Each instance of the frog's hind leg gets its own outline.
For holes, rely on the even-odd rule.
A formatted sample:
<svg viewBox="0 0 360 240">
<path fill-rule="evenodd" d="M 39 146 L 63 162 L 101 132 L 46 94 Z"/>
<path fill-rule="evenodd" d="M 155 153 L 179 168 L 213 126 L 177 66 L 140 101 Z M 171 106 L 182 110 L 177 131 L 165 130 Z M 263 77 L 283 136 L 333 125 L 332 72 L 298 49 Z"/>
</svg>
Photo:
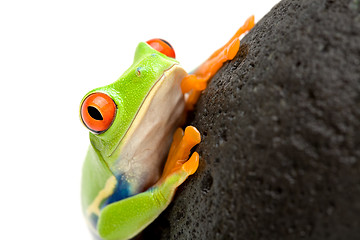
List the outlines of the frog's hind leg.
<svg viewBox="0 0 360 240">
<path fill-rule="evenodd" d="M 192 109 L 198 99 L 200 95 L 201 91 L 205 89 L 209 80 L 210 80 L 226 61 L 231 60 L 234 58 L 238 51 L 240 46 L 240 42 L 239 37 L 244 33 L 250 30 L 254 25 L 254 16 L 249 17 L 245 23 L 225 45 L 216 51 L 201 65 L 191 74 L 187 75 L 182 81 L 181 86 L 183 93 L 188 93 L 186 104 L 187 109 Z"/>
</svg>

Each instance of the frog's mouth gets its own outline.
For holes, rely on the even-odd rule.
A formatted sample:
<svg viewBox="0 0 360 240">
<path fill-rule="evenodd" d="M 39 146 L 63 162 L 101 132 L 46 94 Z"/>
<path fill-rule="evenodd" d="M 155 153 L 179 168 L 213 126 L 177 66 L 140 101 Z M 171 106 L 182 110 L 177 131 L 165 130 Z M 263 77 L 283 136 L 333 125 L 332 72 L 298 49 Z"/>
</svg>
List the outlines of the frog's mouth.
<svg viewBox="0 0 360 240">
<path fill-rule="evenodd" d="M 187 74 L 177 63 L 165 71 L 159 79 L 153 86 L 144 100 L 132 123 L 120 142 L 110 155 L 117 155 L 115 162 L 110 170 L 115 174 L 120 169 L 130 175 L 132 171 L 136 175 L 148 173 L 160 173 L 163 162 L 167 154 L 173 134 L 176 129 L 184 119 L 184 108 L 185 104 L 183 95 L 180 87 L 181 81 Z"/>
</svg>

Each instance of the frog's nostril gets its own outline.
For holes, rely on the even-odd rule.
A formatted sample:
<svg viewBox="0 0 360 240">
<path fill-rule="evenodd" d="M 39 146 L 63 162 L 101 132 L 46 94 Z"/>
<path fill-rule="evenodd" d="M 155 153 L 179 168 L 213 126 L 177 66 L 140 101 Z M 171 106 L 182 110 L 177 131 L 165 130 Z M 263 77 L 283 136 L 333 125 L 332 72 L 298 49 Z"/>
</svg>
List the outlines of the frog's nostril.
<svg viewBox="0 0 360 240">
<path fill-rule="evenodd" d="M 92 106 L 88 106 L 87 109 L 88 112 L 91 117 L 96 120 L 103 120 L 103 119 L 102 115 L 98 109 Z"/>
</svg>

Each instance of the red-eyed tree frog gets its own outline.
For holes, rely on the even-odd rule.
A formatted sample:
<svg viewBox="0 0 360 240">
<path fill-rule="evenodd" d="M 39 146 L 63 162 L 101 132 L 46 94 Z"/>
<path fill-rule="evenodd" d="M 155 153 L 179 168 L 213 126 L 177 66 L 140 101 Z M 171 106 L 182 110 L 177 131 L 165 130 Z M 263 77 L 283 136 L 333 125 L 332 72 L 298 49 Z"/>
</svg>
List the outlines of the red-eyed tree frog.
<svg viewBox="0 0 360 240">
<path fill-rule="evenodd" d="M 196 128 L 189 126 L 183 131 L 179 126 L 183 123 L 186 111 L 192 109 L 200 95 L 201 91 L 205 89 L 209 80 L 226 61 L 233 59 L 238 51 L 240 44 L 239 36 L 254 27 L 254 17 L 250 17 L 231 39 L 228 43 L 218 50 L 194 72 L 189 74 L 181 67 L 175 57 L 175 52 L 169 43 L 160 39 L 154 39 L 147 42 L 141 42 L 137 47 L 133 63 L 127 71 L 117 80 L 112 84 L 92 90 L 83 98 L 80 107 L 80 114 L 82 122 L 90 131 L 90 145 L 83 168 L 82 185 L 82 207 L 91 231 L 96 239 L 113 240 L 128 239 L 134 237 L 153 221 L 170 203 L 178 186 L 197 170 L 199 162 L 199 156 L 196 151 L 189 157 L 191 149 L 200 142 L 200 134 Z"/>
</svg>

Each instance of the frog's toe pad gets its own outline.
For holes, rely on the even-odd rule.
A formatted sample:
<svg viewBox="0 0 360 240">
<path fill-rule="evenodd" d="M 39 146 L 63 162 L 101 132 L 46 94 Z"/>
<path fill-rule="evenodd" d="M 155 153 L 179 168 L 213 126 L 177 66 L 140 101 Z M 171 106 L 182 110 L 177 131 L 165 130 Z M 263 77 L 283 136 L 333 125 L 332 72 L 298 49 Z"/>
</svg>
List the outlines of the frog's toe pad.
<svg viewBox="0 0 360 240">
<path fill-rule="evenodd" d="M 187 162 L 186 162 L 182 165 L 182 169 L 190 175 L 194 174 L 196 171 L 199 165 L 199 154 L 196 152 L 195 151 Z"/>
<path fill-rule="evenodd" d="M 200 143 L 201 139 L 201 137 L 200 133 L 196 128 L 192 126 L 188 126 L 187 128 L 186 126 L 185 132 L 183 137 L 183 141 L 187 144 L 192 147 Z"/>
</svg>

